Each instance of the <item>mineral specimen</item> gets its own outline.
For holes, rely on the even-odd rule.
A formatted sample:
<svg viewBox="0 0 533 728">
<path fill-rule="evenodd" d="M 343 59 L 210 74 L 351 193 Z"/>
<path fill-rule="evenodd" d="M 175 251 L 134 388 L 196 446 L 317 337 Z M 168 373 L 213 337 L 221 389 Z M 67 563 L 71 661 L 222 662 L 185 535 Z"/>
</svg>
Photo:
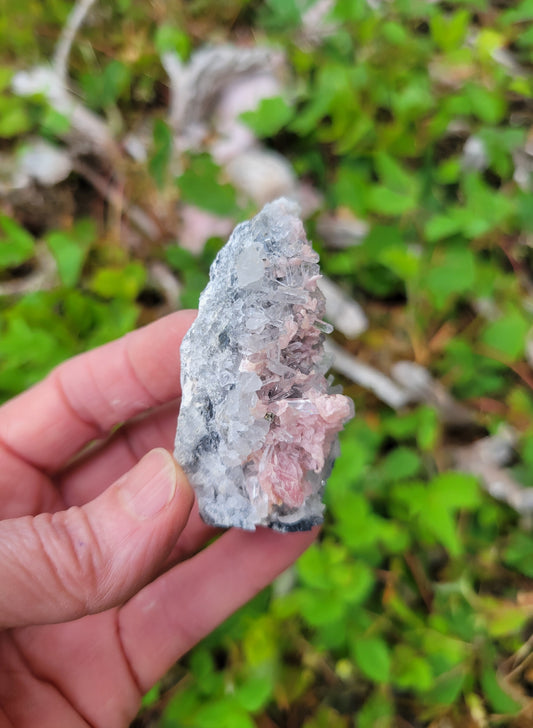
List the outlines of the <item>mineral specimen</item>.
<svg viewBox="0 0 533 728">
<path fill-rule="evenodd" d="M 208 524 L 252 530 L 259 524 L 281 531 L 306 531 L 323 520 L 322 492 L 338 451 L 337 433 L 353 414 L 352 401 L 332 389 L 325 376 L 328 366 L 323 352 L 324 335 L 332 329 L 322 321 L 325 300 L 317 285 L 319 275 L 318 257 L 307 240 L 295 203 L 283 198 L 266 205 L 255 218 L 238 226 L 211 266 L 209 283 L 200 299 L 198 317 L 182 341 L 181 352 L 182 400 L 177 429 L 175 455 L 195 488 L 201 515 Z"/>
</svg>

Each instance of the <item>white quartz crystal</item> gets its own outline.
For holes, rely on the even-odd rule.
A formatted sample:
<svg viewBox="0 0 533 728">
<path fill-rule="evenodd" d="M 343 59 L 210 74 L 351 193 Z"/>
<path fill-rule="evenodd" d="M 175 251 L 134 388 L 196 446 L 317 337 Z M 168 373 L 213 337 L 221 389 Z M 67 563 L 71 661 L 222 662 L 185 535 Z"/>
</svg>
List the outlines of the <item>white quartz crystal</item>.
<svg viewBox="0 0 533 728">
<path fill-rule="evenodd" d="M 210 281 L 200 299 L 198 317 L 182 342 L 181 353 L 182 402 L 178 421 L 175 455 L 195 488 L 201 515 L 207 523 L 224 527 L 235 526 L 251 530 L 260 524 L 281 531 L 307 530 L 323 520 L 322 492 L 338 449 L 337 433 L 353 414 L 352 401 L 331 389 L 325 377 L 327 366 L 324 355 L 324 297 L 316 285 L 320 277 L 318 258 L 307 240 L 296 205 L 283 197 L 265 206 L 255 218 L 238 226 L 211 266 Z"/>
</svg>

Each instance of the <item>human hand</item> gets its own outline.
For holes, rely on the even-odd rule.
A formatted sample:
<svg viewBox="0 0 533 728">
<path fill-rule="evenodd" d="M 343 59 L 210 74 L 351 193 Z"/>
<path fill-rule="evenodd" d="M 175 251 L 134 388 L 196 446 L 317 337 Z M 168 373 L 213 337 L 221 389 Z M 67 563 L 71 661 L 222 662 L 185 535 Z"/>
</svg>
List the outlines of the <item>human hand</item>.
<svg viewBox="0 0 533 728">
<path fill-rule="evenodd" d="M 255 534 L 231 529 L 202 551 L 201 547 L 217 533 L 200 520 L 189 483 L 166 449 L 172 449 L 179 398 L 179 344 L 195 313 L 182 311 L 60 365 L 45 380 L 0 408 L 0 543 L 0 727 L 126 727 L 138 710 L 142 696 L 185 652 L 280 573 L 307 547 L 317 533 L 279 534 L 260 528 Z"/>
</svg>

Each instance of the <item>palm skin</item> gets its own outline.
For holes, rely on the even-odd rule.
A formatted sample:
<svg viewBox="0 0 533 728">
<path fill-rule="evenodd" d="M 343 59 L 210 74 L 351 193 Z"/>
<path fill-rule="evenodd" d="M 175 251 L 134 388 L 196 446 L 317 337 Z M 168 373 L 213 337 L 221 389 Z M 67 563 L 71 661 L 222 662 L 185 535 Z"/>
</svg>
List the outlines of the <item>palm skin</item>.
<svg viewBox="0 0 533 728">
<path fill-rule="evenodd" d="M 0 407 L 0 551 L 0 728 L 126 727 L 138 710 L 142 696 L 186 651 L 293 562 L 315 537 L 317 532 L 281 535 L 262 529 L 250 534 L 233 528 L 202 550 L 217 532 L 200 521 L 191 490 L 181 470 L 161 448 L 172 449 L 179 398 L 179 344 L 195 313 L 179 312 L 105 346 L 64 363 L 40 384 Z M 123 493 L 163 478 L 170 489 L 161 503 L 144 499 L 151 516 L 133 517 Z"/>
</svg>

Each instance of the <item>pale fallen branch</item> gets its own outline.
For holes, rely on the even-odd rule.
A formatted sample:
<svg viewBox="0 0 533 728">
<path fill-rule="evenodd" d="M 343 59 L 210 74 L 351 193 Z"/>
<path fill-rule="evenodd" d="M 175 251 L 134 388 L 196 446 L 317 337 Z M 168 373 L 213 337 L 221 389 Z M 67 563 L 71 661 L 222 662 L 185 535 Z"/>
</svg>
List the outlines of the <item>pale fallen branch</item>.
<svg viewBox="0 0 533 728">
<path fill-rule="evenodd" d="M 461 470 L 477 476 L 485 490 L 493 497 L 507 504 L 519 513 L 530 517 L 533 513 L 533 488 L 526 487 L 517 482 L 510 471 L 504 467 L 511 459 L 516 441 L 516 434 L 511 427 L 502 427 L 495 435 L 483 438 L 468 446 L 456 448 L 453 453 L 456 467 Z"/>
<path fill-rule="evenodd" d="M 74 5 L 70 13 L 56 46 L 53 59 L 52 66 L 59 80 L 61 80 L 66 87 L 67 84 L 67 75 L 68 61 L 73 42 L 76 35 L 87 16 L 95 0 L 79 0 Z"/>
<path fill-rule="evenodd" d="M 85 107 L 64 85 L 51 67 L 39 66 L 29 70 L 16 73 L 11 82 L 13 92 L 17 95 L 23 97 L 43 94 L 52 108 L 69 120 L 70 127 L 64 136 L 70 143 L 71 147 L 77 154 L 86 153 L 93 153 L 107 161 L 119 155 L 118 147 L 107 126 L 103 120 Z"/>
<path fill-rule="evenodd" d="M 438 409 L 443 420 L 448 424 L 468 424 L 474 421 L 471 413 L 453 399 L 440 383 L 435 381 L 423 367 L 412 362 L 399 362 L 393 368 L 395 378 L 401 382 L 401 386 L 378 370 L 359 361 L 333 342 L 326 342 L 325 350 L 332 358 L 332 368 L 360 386 L 373 392 L 376 397 L 394 409 L 399 409 L 412 401 L 422 401 L 430 403 Z M 510 461 L 516 441 L 516 434 L 512 428 L 506 427 L 493 436 L 483 438 L 468 446 L 453 448 L 454 465 L 457 469 L 477 476 L 482 486 L 493 497 L 504 502 L 524 516 L 533 517 L 533 490 L 518 483 L 510 471 L 503 466 Z"/>
<path fill-rule="evenodd" d="M 338 29 L 339 25 L 327 18 L 334 6 L 333 0 L 318 0 L 302 14 L 302 20 L 301 29 L 299 34 L 301 43 L 304 48 L 312 48 L 318 46 L 327 38 L 335 33 Z"/>
<path fill-rule="evenodd" d="M 429 371 L 421 365 L 411 361 L 399 361 L 392 366 L 392 375 L 407 393 L 411 402 L 423 402 L 434 406 L 439 412 L 443 423 L 451 425 L 467 425 L 475 421 L 472 413 L 464 406 L 455 400 L 443 385 L 432 377 Z"/>
<path fill-rule="evenodd" d="M 44 95 L 51 107 L 70 121 L 70 129 L 63 135 L 70 142 L 71 150 L 77 154 L 92 153 L 107 161 L 112 160 L 120 155 L 118 147 L 105 122 L 98 116 L 85 107 L 81 102 L 67 87 L 67 71 L 68 59 L 74 38 L 89 10 L 96 0 L 78 0 L 70 14 L 57 45 L 52 65 L 37 66 L 26 71 L 20 71 L 15 74 L 11 82 L 12 91 L 17 95 L 23 97 L 39 94 Z"/>
<path fill-rule="evenodd" d="M 373 392 L 376 397 L 394 409 L 399 409 L 407 404 L 410 400 L 410 394 L 391 379 L 376 369 L 359 361 L 335 343 L 328 341 L 325 346 L 326 353 L 333 358 L 332 368 L 360 386 Z"/>
<path fill-rule="evenodd" d="M 407 361 L 398 362 L 392 366 L 392 378 L 369 365 L 361 362 L 355 357 L 333 342 L 326 342 L 326 350 L 333 358 L 332 368 L 360 386 L 373 392 L 376 397 L 394 409 L 399 409 L 408 404 L 415 403 L 426 403 L 436 408 L 442 421 L 447 425 L 464 426 L 475 422 L 473 414 L 450 395 L 442 384 L 435 380 L 425 368 L 413 362 Z"/>
<path fill-rule="evenodd" d="M 339 286 L 330 279 L 324 276 L 318 281 L 318 286 L 324 295 L 326 302 L 326 319 L 332 323 L 334 327 L 348 338 L 353 339 L 361 335 L 368 327 L 368 320 L 361 306 L 347 295 Z"/>
<path fill-rule="evenodd" d="M 267 48 L 256 47 L 246 48 L 229 45 L 222 45 L 203 48 L 193 54 L 188 63 L 184 63 L 175 52 L 162 53 L 161 59 L 170 81 L 170 97 L 169 122 L 177 135 L 194 136 L 202 132 L 223 92 L 232 82 L 246 75 L 262 75 L 270 71 L 278 61 L 279 54 Z"/>
</svg>

